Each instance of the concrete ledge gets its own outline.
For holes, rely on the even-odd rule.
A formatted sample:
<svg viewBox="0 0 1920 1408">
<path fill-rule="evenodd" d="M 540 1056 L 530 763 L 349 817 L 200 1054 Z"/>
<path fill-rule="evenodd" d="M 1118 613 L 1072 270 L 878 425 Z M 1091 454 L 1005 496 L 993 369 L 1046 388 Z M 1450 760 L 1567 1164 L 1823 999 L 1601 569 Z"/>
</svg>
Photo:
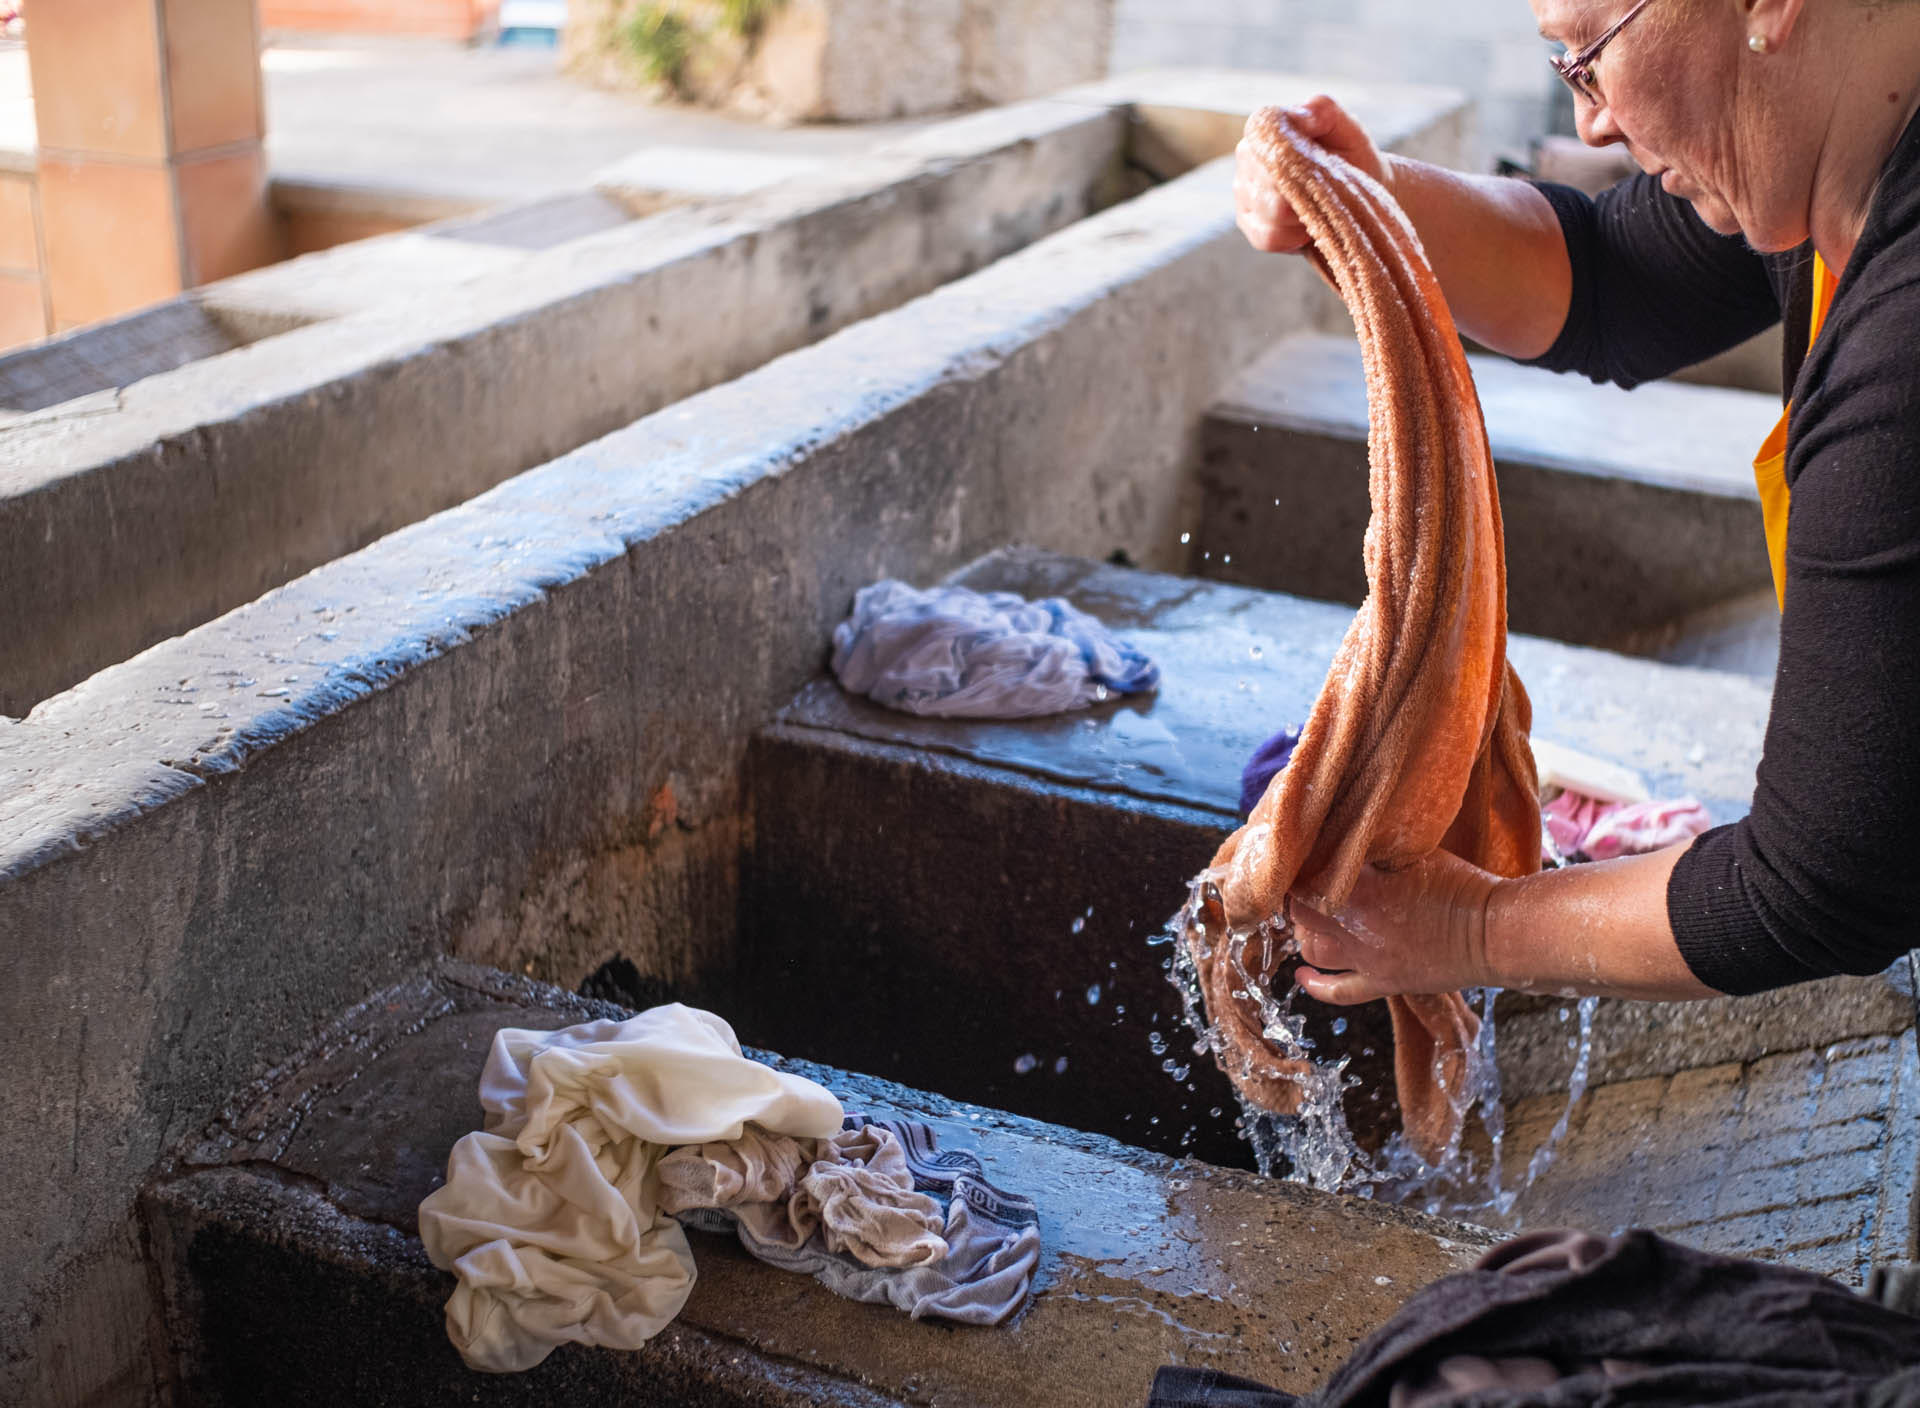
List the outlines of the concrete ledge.
<svg viewBox="0 0 1920 1408">
<path fill-rule="evenodd" d="M 964 274 L 1086 214 L 1123 138 L 1123 117 L 1074 105 L 1031 103 L 974 123 L 965 154 L 880 153 L 744 201 L 658 215 L 512 263 L 498 276 L 428 290 L 129 385 L 110 408 L 0 431 L 0 713 L 19 714 L 48 694 L 296 575 L 646 413 Z M 376 291 L 386 293 L 423 259 L 483 266 L 514 251 L 401 235 Z M 274 290 L 304 274 L 267 270 L 235 295 L 235 317 L 287 312 Z"/>
<path fill-rule="evenodd" d="M 1585 644 L 1605 645 L 1771 585 L 1750 458 L 1779 415 L 1778 402 L 1756 393 L 1661 382 L 1628 392 L 1477 355 L 1471 359 L 1498 468 L 1506 529 L 1510 619 L 1517 630 Z M 1221 579 L 1357 604 L 1365 588 L 1358 546 L 1368 515 L 1366 460 L 1367 405 L 1358 349 L 1350 337 L 1291 337 L 1241 376 L 1209 415 L 1202 454 L 1203 510 L 1188 569 Z"/>
<path fill-rule="evenodd" d="M 146 1202 L 168 1295 L 171 1341 L 187 1349 L 187 1396 L 201 1403 L 385 1401 L 410 1403 L 555 1401 L 927 1403 L 1100 1408 L 1137 1401 L 1160 1363 L 1212 1366 L 1304 1392 L 1421 1285 L 1471 1262 L 1486 1235 L 1361 1200 L 1337 1198 L 1144 1151 L 834 1069 L 765 1057 L 829 1086 L 852 1107 L 929 1120 L 945 1146 L 976 1150 L 996 1181 L 1036 1198 L 1045 1242 L 1033 1303 L 1009 1326 L 963 1330 L 837 1299 L 813 1282 L 753 1263 L 727 1239 L 695 1237 L 700 1280 L 672 1335 L 632 1354 L 564 1348 L 531 1374 L 501 1378 L 466 1372 L 445 1340 L 440 1311 L 452 1279 L 428 1266 L 414 1234 L 414 1209 L 438 1181 L 448 1148 L 479 1117 L 472 1090 L 492 1032 L 500 1026 L 556 1027 L 614 1012 L 565 994 L 451 964 L 377 996 L 323 1035 L 310 1052 L 234 1104 L 181 1165 L 206 1169 L 161 1184 Z"/>
<path fill-rule="evenodd" d="M 829 632 L 859 585 L 885 574 L 927 579 L 1014 538 L 1151 560 L 1175 551 L 1192 428 L 1230 374 L 1305 306 L 1317 281 L 1253 255 L 1231 225 L 1228 169 L 1215 165 L 1077 225 L 965 280 L 656 414 L 95 676 L 0 731 L 0 944 L 16 961 L 0 1011 L 0 1053 L 19 1075 L 0 1102 L 7 1127 L 71 1130 L 71 1139 L 25 1144 L 8 1163 L 0 1236 L 36 1251 L 0 1307 L 0 1339 L 23 1350 L 0 1384 L 59 1358 L 82 1374 L 131 1372 L 115 1347 L 139 1341 L 148 1295 L 129 1229 L 132 1190 L 171 1140 L 236 1082 L 403 967 L 444 949 L 573 985 L 616 953 L 696 999 L 735 988 L 741 764 L 749 737 L 817 671 Z"/>
</svg>

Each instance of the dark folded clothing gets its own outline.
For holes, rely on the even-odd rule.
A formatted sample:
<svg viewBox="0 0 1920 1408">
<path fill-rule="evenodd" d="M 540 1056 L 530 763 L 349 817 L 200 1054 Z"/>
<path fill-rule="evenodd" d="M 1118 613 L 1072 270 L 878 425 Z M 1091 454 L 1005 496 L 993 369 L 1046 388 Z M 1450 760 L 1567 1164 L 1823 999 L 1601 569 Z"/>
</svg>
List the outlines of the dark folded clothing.
<svg viewBox="0 0 1920 1408">
<path fill-rule="evenodd" d="M 1153 1382 L 1149 1408 L 1299 1408 L 1307 1401 L 1248 1380 L 1214 1370 L 1170 1367 L 1159 1370 Z"/>
<path fill-rule="evenodd" d="M 1739 1408 L 1883 1408 L 1920 1403 L 1920 1319 L 1851 1292 L 1828 1278 L 1787 1267 L 1711 1255 L 1636 1230 L 1607 1239 L 1571 1232 L 1533 1233 L 1497 1247 L 1471 1271 L 1442 1279 L 1418 1294 L 1359 1348 L 1318 1394 L 1302 1400 L 1213 1374 L 1165 1370 L 1156 1379 L 1149 1408 L 1362 1408 L 1445 1408 L 1568 1408 L 1599 1404 L 1659 1408 L 1729 1405 Z"/>
</svg>

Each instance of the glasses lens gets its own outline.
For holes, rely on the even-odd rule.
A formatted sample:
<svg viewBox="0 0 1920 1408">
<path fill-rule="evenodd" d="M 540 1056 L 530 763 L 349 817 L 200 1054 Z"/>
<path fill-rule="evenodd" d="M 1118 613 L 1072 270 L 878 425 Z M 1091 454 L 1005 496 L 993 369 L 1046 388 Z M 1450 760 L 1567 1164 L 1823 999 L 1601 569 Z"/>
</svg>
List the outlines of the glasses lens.
<svg viewBox="0 0 1920 1408">
<path fill-rule="evenodd" d="M 1569 54 L 1549 56 L 1549 64 L 1576 96 L 1589 103 L 1599 104 L 1599 94 L 1593 82 L 1592 67 L 1587 64 L 1575 64 Z"/>
</svg>

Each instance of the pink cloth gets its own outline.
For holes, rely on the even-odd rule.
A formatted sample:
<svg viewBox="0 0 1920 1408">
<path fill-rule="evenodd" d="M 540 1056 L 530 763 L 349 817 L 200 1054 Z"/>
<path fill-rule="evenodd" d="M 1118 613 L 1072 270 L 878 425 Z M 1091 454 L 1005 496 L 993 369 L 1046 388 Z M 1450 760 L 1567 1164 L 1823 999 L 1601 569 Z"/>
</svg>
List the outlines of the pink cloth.
<svg viewBox="0 0 1920 1408">
<path fill-rule="evenodd" d="M 1563 856 L 1571 857 L 1578 853 L 1592 860 L 1606 860 L 1624 855 L 1645 854 L 1704 833 L 1712 823 L 1703 805 L 1693 797 L 1628 804 L 1603 802 L 1576 792 L 1564 791 L 1540 810 L 1548 834 Z"/>
</svg>

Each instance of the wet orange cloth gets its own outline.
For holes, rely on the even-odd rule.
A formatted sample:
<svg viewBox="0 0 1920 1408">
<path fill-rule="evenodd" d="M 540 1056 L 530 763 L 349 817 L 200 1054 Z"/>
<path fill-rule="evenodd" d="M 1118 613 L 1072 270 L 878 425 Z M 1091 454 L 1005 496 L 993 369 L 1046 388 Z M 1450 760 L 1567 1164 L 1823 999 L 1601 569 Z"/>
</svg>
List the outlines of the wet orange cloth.
<svg viewBox="0 0 1920 1408">
<path fill-rule="evenodd" d="M 1519 876 L 1539 869 L 1541 833 L 1526 693 L 1505 658 L 1506 604 L 1502 527 L 1491 457 L 1475 387 L 1440 287 L 1406 218 L 1381 185 L 1298 134 L 1278 108 L 1252 116 L 1247 133 L 1311 234 L 1314 257 L 1347 302 L 1358 331 L 1368 384 L 1371 517 L 1362 548 L 1370 592 L 1340 646 L 1289 765 L 1276 776 L 1247 823 L 1222 846 L 1214 863 L 1228 917 L 1242 926 L 1279 913 L 1290 890 L 1331 906 L 1345 902 L 1363 865 L 1403 866 L 1441 847 L 1498 875 Z M 1403 1128 L 1414 1148 L 1430 1159 L 1445 1149 L 1464 1118 L 1468 1053 L 1477 1034 L 1477 1020 L 1461 995 L 1390 998 Z M 1261 1037 L 1261 1016 L 1217 936 L 1194 943 L 1204 995 L 1217 1032 L 1216 1057 L 1246 1097 L 1279 1114 L 1298 1107 L 1297 1070 Z M 1257 933 L 1241 953 L 1246 971 L 1270 982 L 1278 963 Z"/>
</svg>

